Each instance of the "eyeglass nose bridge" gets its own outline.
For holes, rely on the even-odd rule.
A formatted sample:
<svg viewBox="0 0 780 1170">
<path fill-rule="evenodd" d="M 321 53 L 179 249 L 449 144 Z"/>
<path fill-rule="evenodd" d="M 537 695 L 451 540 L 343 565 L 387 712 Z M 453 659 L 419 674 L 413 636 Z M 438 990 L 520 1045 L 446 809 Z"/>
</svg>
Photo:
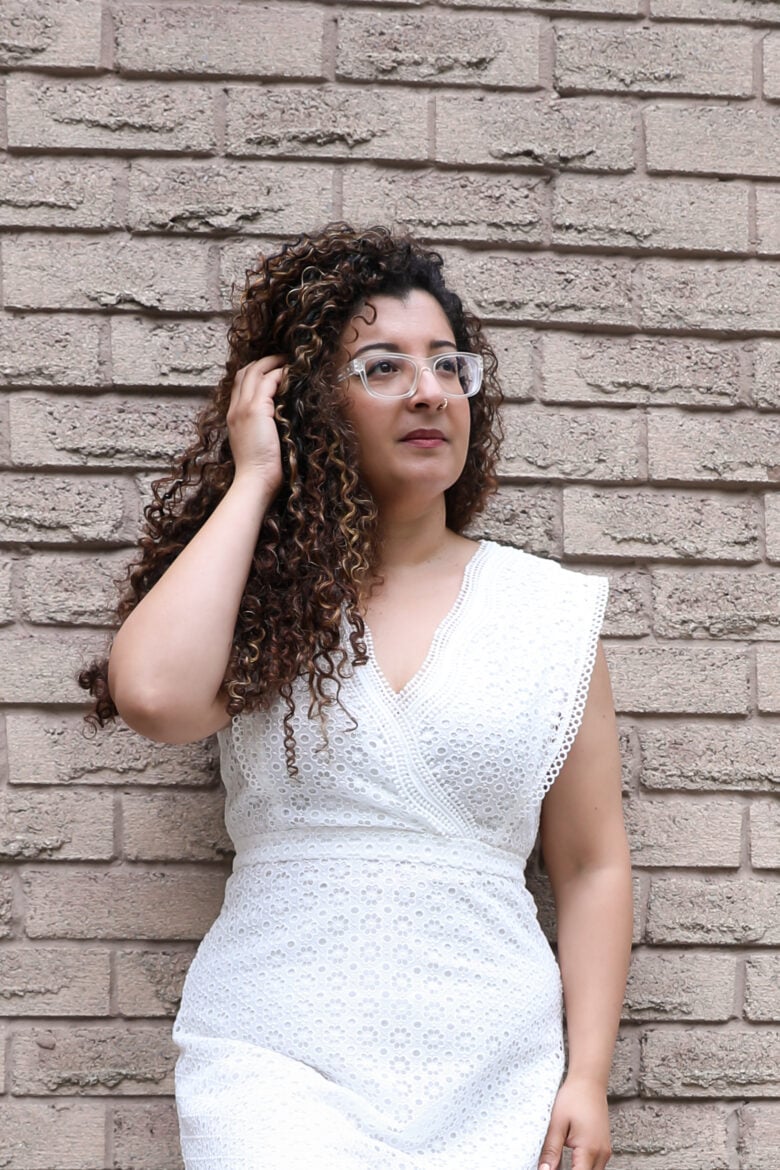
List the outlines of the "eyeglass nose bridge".
<svg viewBox="0 0 780 1170">
<path fill-rule="evenodd" d="M 447 398 L 448 396 L 434 367 L 438 357 L 435 356 L 421 359 L 413 358 L 415 370 L 411 388 L 407 392 L 406 397 L 413 398 L 417 393 L 420 387 L 423 372 L 428 372 L 432 377 L 436 388 L 443 397 Z"/>
</svg>

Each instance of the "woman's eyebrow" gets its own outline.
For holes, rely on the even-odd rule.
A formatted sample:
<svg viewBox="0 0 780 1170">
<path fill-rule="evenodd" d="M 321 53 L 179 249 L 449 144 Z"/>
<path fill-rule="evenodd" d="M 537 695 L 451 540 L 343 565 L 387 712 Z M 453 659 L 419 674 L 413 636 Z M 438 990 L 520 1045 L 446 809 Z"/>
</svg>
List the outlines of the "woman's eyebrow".
<svg viewBox="0 0 780 1170">
<path fill-rule="evenodd" d="M 384 352 L 391 352 L 398 353 L 402 352 L 400 346 L 394 343 L 383 341 L 376 341 L 360 347 L 353 353 L 352 357 L 354 358 L 367 351 L 372 349 Z M 456 343 L 451 340 L 434 340 L 429 343 L 429 348 L 443 348 L 448 350 L 452 350 L 456 347 Z"/>
</svg>

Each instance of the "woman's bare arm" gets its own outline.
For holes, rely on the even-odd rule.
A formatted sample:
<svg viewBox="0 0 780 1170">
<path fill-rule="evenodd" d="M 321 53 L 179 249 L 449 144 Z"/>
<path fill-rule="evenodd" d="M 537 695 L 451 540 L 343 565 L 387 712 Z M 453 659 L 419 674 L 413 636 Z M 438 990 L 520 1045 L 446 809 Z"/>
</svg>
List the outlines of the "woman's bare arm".
<svg viewBox="0 0 780 1170">
<path fill-rule="evenodd" d="M 563 1144 L 575 1150 L 575 1170 L 603 1170 L 610 1153 L 606 1098 L 607 1084 L 625 986 L 631 943 L 631 869 L 621 807 L 620 761 L 612 696 L 605 656 L 599 648 L 581 727 L 561 772 L 544 801 L 541 832 L 542 849 L 554 893 L 558 924 L 558 952 L 563 982 L 569 1053 L 567 1074 L 557 1098 L 539 1165 L 557 1170 Z"/>
<path fill-rule="evenodd" d="M 263 518 L 278 489 L 281 473 L 278 435 L 273 417 L 273 396 L 285 371 L 280 357 L 261 359 L 238 373 L 227 418 L 236 469 L 233 483 L 210 517 L 128 617 L 115 637 L 109 660 L 109 688 L 120 715 L 132 728 L 151 739 L 174 743 L 197 741 L 229 722 L 220 690 L 229 656 L 236 619 Z"/>
</svg>

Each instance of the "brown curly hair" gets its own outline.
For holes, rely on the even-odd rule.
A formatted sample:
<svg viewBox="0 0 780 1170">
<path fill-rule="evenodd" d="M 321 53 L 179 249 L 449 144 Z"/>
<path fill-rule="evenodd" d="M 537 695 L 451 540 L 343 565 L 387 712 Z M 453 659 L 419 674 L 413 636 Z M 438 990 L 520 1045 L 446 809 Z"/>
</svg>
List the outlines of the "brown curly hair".
<svg viewBox="0 0 780 1170">
<path fill-rule="evenodd" d="M 342 410 L 336 365 L 343 330 L 351 317 L 373 294 L 403 296 L 415 288 L 426 291 L 439 302 L 452 327 L 458 348 L 484 356 L 483 390 L 469 401 L 472 426 L 464 471 L 446 493 L 446 524 L 460 533 L 495 488 L 495 467 L 499 440 L 497 362 L 478 321 L 444 283 L 442 257 L 405 234 L 394 234 L 382 226 L 359 230 L 337 221 L 316 234 L 301 234 L 247 271 L 243 295 L 228 332 L 229 354 L 223 378 L 196 420 L 197 437 L 167 476 L 154 482 L 138 559 L 131 567 L 116 610 L 120 625 L 209 517 L 231 484 L 234 471 L 226 420 L 235 374 L 248 363 L 270 353 L 286 354 L 288 373 L 277 393 L 275 415 L 281 440 L 283 483 L 261 526 L 246 587 L 239 607 L 224 683 L 230 715 L 263 706 L 279 693 L 287 703 L 284 725 L 288 769 L 295 775 L 292 686 L 299 676 L 308 679 L 311 717 L 339 698 L 340 682 L 349 666 L 366 662 L 365 629 L 359 606 L 378 559 L 377 508 L 359 472 L 356 437 Z M 118 714 L 108 687 L 106 658 L 81 671 L 79 682 L 95 699 L 85 719 L 95 729 Z M 351 657 L 342 643 L 342 614 L 349 624 Z"/>
</svg>

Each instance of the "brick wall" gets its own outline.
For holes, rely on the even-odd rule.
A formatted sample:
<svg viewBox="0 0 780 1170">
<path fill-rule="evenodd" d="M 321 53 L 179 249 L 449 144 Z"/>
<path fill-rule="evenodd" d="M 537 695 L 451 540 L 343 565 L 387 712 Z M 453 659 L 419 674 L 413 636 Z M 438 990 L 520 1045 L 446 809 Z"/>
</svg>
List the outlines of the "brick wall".
<svg viewBox="0 0 780 1170">
<path fill-rule="evenodd" d="M 442 246 L 455 282 L 491 327 L 509 391 L 503 485 L 481 531 L 612 577 L 608 646 L 623 731 L 627 817 L 636 866 L 636 948 L 614 1073 L 615 1170 L 775 1170 L 780 1138 L 780 885 L 779 751 L 780 699 L 780 428 L 780 3 L 776 0 L 406 0 L 395 3 L 111 3 L 107 0 L 3 0 L 0 12 L 2 294 L 0 428 L 0 702 L 4 703 L 0 909 L 1 1072 L 0 1163 L 12 1170 L 173 1170 L 179 1166 L 173 1112 L 170 1019 L 193 946 L 218 909 L 226 864 L 212 744 L 166 749 L 122 731 L 82 739 L 74 669 L 103 642 L 114 579 L 126 561 L 150 479 L 186 436 L 191 415 L 220 370 L 230 286 L 258 246 L 339 215 L 361 222 L 394 219 Z"/>
</svg>

